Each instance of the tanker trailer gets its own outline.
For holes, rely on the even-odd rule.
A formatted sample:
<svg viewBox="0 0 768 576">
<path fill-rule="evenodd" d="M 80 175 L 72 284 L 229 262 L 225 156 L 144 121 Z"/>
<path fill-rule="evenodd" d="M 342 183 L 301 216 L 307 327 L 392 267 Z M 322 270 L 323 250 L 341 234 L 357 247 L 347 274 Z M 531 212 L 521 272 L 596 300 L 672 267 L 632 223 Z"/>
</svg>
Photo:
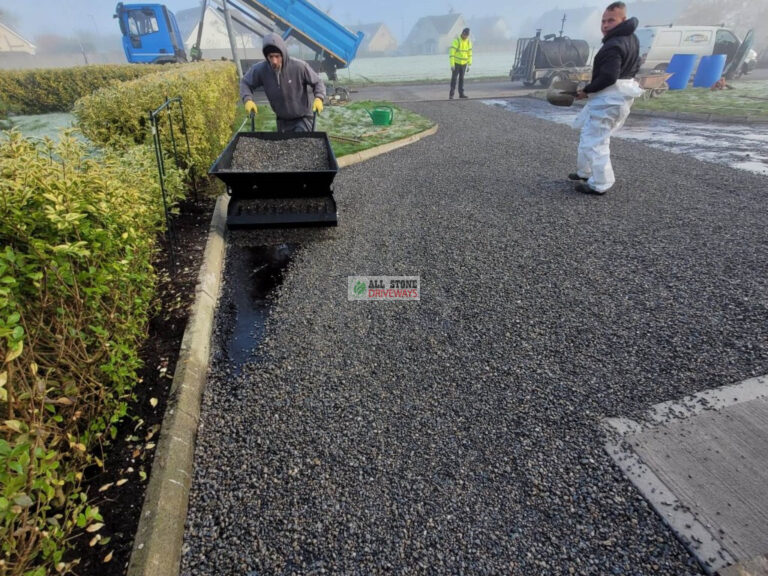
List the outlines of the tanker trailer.
<svg viewBox="0 0 768 576">
<path fill-rule="evenodd" d="M 572 39 L 566 36 L 551 34 L 541 37 L 541 30 L 537 30 L 536 35 L 531 38 L 520 38 L 517 42 L 514 65 L 510 72 L 510 81 L 522 80 L 524 85 L 530 87 L 535 85 L 537 81 L 544 87 L 548 87 L 554 81 L 565 79 L 580 81 L 590 80 L 591 67 L 587 65 L 590 59 L 590 47 L 587 41 Z"/>
</svg>

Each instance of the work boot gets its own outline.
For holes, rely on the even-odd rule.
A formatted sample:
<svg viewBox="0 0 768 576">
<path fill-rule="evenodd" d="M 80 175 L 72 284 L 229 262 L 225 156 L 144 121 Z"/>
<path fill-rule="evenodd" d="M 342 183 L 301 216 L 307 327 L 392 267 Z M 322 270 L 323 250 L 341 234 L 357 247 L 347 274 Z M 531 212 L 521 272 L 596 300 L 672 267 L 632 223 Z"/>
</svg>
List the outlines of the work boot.
<svg viewBox="0 0 768 576">
<path fill-rule="evenodd" d="M 607 192 L 603 191 L 599 191 L 594 189 L 584 182 L 581 182 L 575 185 L 575 190 L 582 193 L 592 195 L 603 195 Z"/>
<path fill-rule="evenodd" d="M 589 179 L 586 177 L 582 177 L 577 173 L 576 172 L 568 174 L 567 178 L 572 181 L 586 181 Z"/>
<path fill-rule="evenodd" d="M 462 94 L 458 97 L 461 99 L 466 99 L 469 97 L 464 94 Z"/>
</svg>

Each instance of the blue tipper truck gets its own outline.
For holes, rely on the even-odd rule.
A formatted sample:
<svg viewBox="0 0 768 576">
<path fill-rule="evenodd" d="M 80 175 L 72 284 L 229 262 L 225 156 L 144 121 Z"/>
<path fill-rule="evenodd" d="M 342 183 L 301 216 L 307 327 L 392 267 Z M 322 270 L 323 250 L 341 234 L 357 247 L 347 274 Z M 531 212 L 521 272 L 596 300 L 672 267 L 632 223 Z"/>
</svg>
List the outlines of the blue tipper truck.
<svg viewBox="0 0 768 576">
<path fill-rule="evenodd" d="M 363 39 L 363 32 L 354 33 L 305 0 L 226 0 L 228 7 L 233 9 L 233 19 L 247 28 L 253 23 L 264 25 L 263 19 L 269 20 L 273 25 L 266 27 L 279 31 L 284 39 L 292 37 L 316 52 L 315 60 L 308 62 L 318 71 L 325 72 L 330 79 L 336 79 L 336 69 L 345 68 L 354 58 Z M 155 62 L 186 61 L 183 44 L 173 14 L 161 4 L 127 4 L 119 3 L 114 17 L 119 18 L 126 56 L 129 62 Z"/>
<path fill-rule="evenodd" d="M 162 63 L 187 62 L 182 38 L 174 14 L 161 4 L 130 4 L 118 3 L 114 17 L 118 19 L 122 36 L 123 47 L 128 62 L 135 63 Z"/>
</svg>

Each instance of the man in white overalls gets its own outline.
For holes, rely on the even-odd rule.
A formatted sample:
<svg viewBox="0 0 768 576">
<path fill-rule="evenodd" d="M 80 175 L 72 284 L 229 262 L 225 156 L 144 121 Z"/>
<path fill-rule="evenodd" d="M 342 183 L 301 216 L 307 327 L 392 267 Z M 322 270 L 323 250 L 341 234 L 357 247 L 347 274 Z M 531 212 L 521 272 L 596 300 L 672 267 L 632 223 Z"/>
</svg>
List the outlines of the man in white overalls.
<svg viewBox="0 0 768 576">
<path fill-rule="evenodd" d="M 591 82 L 577 92 L 576 99 L 589 99 L 574 123 L 574 128 L 581 130 L 577 161 L 577 171 L 568 175 L 569 180 L 577 181 L 576 190 L 583 193 L 602 195 L 614 185 L 615 177 L 610 158 L 610 136 L 624 124 L 635 97 L 644 93 L 634 78 L 640 66 L 638 38 L 633 34 L 638 25 L 638 19 L 626 17 L 626 5 L 622 2 L 614 2 L 607 7 L 602 17 L 601 27 L 603 45 L 594 58 Z"/>
</svg>

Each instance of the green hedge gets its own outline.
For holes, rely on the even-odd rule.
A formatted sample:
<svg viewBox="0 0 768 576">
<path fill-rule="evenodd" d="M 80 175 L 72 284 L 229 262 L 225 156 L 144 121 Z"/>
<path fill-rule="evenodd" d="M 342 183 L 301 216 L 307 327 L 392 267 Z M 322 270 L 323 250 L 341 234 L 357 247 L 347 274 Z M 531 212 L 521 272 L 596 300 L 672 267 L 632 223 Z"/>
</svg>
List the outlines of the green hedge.
<svg viewBox="0 0 768 576">
<path fill-rule="evenodd" d="M 96 143 L 123 149 L 152 140 L 148 127 L 150 111 L 156 109 L 168 98 L 182 97 L 194 168 L 198 174 L 204 174 L 231 138 L 238 91 L 238 85 L 235 66 L 228 62 L 208 62 L 173 66 L 160 73 L 101 89 L 75 102 L 74 112 L 85 135 Z M 177 143 L 185 146 L 184 137 L 179 131 L 181 117 L 177 111 L 174 115 Z M 169 131 L 165 125 L 161 125 L 161 134 L 164 140 L 164 149 L 170 150 Z"/>
<path fill-rule="evenodd" d="M 156 65 L 129 65 L 102 65 L 55 69 L 38 69 L 18 71 L 0 71 L 0 111 L 5 107 L 9 113 L 24 114 L 38 114 L 70 111 L 76 100 L 98 89 L 118 82 L 125 81 L 160 72 L 162 68 Z"/>
<path fill-rule="evenodd" d="M 140 362 L 138 355 L 151 311 L 155 279 L 152 264 L 158 233 L 163 227 L 164 213 L 151 146 L 137 146 L 122 154 L 94 150 L 72 135 L 64 135 L 57 145 L 50 140 L 34 143 L 14 131 L 0 139 L 0 380 L 0 573 L 18 575 L 68 572 L 71 567 L 63 561 L 67 538 L 80 528 L 97 534 L 101 517 L 79 488 L 84 467 L 101 462 L 93 454 L 116 433 L 115 423 L 124 415 Z M 169 185 L 177 197 L 181 187 L 180 173 L 171 170 Z"/>
</svg>

